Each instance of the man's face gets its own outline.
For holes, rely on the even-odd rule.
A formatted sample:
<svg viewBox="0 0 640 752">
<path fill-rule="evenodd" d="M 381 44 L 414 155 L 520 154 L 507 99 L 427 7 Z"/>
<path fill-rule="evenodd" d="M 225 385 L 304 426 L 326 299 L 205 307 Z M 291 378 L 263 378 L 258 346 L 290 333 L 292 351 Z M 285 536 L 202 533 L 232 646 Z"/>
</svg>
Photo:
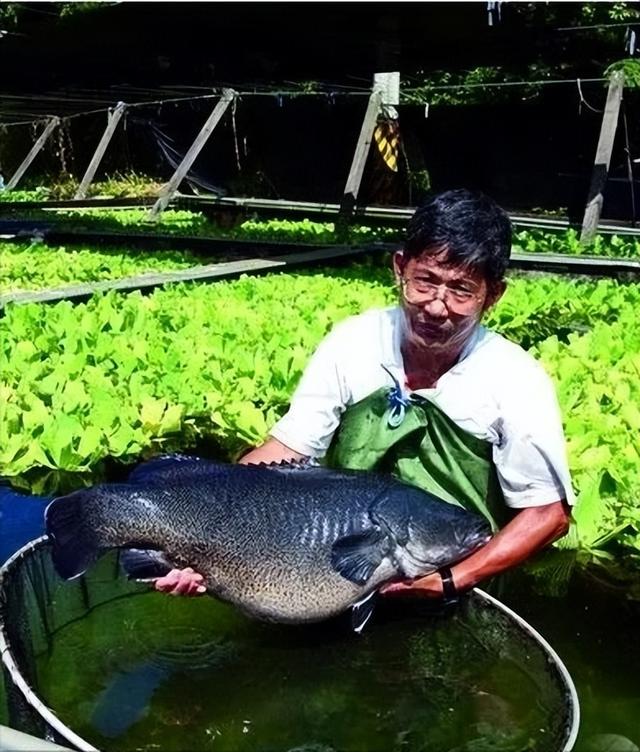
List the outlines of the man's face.
<svg viewBox="0 0 640 752">
<path fill-rule="evenodd" d="M 480 272 L 469 268 L 449 265 L 446 260 L 448 254 L 444 250 L 437 254 L 427 254 L 405 261 L 402 252 L 398 251 L 394 256 L 394 271 L 402 292 L 402 302 L 408 330 L 408 338 L 413 344 L 430 349 L 452 349 L 462 347 L 485 311 L 501 297 L 505 288 L 504 281 L 490 286 Z"/>
</svg>

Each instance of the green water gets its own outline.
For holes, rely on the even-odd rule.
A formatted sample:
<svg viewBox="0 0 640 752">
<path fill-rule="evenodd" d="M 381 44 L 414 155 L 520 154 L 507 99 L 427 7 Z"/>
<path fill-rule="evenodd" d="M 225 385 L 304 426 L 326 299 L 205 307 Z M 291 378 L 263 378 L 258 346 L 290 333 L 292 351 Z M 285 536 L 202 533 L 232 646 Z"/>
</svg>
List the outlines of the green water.
<svg viewBox="0 0 640 752">
<path fill-rule="evenodd" d="M 162 596 L 124 582 L 107 556 L 83 585 L 82 579 L 64 583 L 52 574 L 46 548 L 24 566 L 6 606 L 25 645 L 21 666 L 31 669 L 30 683 L 67 725 L 104 752 L 135 750 L 248 750 L 312 752 L 383 750 L 410 752 L 556 752 L 564 732 L 563 699 L 543 654 L 536 651 L 499 613 L 472 605 L 448 615 L 427 613 L 422 605 L 383 601 L 360 638 L 350 632 L 347 618 L 308 627 L 285 627 L 252 622 L 233 609 L 209 598 L 191 600 Z M 574 679 L 581 702 L 582 722 L 576 752 L 632 752 L 640 747 L 640 640 L 640 603 L 630 599 L 631 587 L 603 581 L 602 572 L 580 569 L 557 585 L 549 568 L 533 576 L 521 570 L 493 584 L 493 592 L 541 632 L 560 655 Z"/>
<path fill-rule="evenodd" d="M 418 750 L 462 752 L 544 750 L 560 731 L 558 711 L 561 700 L 542 655 L 532 654 L 530 644 L 511 632 L 508 623 L 483 609 L 463 610 L 453 615 L 432 616 L 412 605 L 384 605 L 362 637 L 350 633 L 346 619 L 308 627 L 285 627 L 250 622 L 233 609 L 208 598 L 188 601 L 150 593 L 105 604 L 55 633 L 50 650 L 38 659 L 38 693 L 71 728 L 102 750 L 291 750 L 313 752 L 377 750 Z"/>
<path fill-rule="evenodd" d="M 557 588 L 544 573 L 538 580 L 517 572 L 496 595 L 542 633 L 560 655 L 575 683 L 581 706 L 581 720 L 580 731 L 575 748 L 575 752 L 638 752 L 640 745 L 640 585 L 637 577 L 614 578 L 602 567 L 575 570 L 569 580 L 561 583 L 560 591 L 550 595 Z M 547 555 L 546 561 L 562 557 Z"/>
</svg>

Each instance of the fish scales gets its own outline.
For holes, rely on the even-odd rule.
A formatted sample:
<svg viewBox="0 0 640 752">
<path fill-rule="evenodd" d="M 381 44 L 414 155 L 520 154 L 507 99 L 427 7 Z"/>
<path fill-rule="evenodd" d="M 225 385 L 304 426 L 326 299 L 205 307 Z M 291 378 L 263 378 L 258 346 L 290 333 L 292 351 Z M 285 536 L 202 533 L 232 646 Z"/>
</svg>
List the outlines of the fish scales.
<svg viewBox="0 0 640 752">
<path fill-rule="evenodd" d="M 46 512 L 47 531 L 53 546 L 53 561 L 61 575 L 69 578 L 82 572 L 101 552 L 111 547 L 159 550 L 167 566 L 191 566 L 204 576 L 208 592 L 259 618 L 288 622 L 316 621 L 345 610 L 390 579 L 415 576 L 460 559 L 488 539 L 489 525 L 481 518 L 389 476 L 353 471 L 336 471 L 315 467 L 299 468 L 225 465 L 192 458 L 168 457 L 141 465 L 125 484 L 106 484 L 53 500 Z"/>
</svg>

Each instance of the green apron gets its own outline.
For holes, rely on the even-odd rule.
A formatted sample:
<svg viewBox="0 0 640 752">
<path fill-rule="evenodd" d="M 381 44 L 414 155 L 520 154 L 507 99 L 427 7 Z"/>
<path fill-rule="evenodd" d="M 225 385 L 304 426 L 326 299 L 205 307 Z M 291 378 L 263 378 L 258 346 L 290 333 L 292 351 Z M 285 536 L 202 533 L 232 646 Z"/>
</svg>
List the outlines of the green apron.
<svg viewBox="0 0 640 752">
<path fill-rule="evenodd" d="M 397 384 L 395 389 L 383 387 L 346 409 L 327 453 L 327 464 L 332 467 L 388 472 L 449 502 L 481 514 L 489 520 L 494 531 L 507 522 L 507 508 L 501 491 L 492 457 L 492 444 L 465 432 L 432 402 L 416 394 L 402 400 Z"/>
</svg>

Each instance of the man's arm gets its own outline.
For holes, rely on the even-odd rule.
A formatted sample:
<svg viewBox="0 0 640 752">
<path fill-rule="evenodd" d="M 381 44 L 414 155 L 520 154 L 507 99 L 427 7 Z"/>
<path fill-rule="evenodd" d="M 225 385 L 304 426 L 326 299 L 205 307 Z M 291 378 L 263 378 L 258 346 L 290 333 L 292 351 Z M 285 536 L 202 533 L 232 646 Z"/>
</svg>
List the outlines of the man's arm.
<svg viewBox="0 0 640 752">
<path fill-rule="evenodd" d="M 251 450 L 238 460 L 238 464 L 258 464 L 262 462 L 266 463 L 297 460 L 303 460 L 306 456 L 288 447 L 277 439 L 271 437 L 262 445 Z"/>
<path fill-rule="evenodd" d="M 550 543 L 565 534 L 569 530 L 570 512 L 563 499 L 550 504 L 522 509 L 484 546 L 451 568 L 454 584 L 459 593 L 470 589 L 483 580 L 517 566 Z M 381 594 L 411 593 L 422 596 L 438 598 L 442 596 L 442 581 L 439 574 L 435 573 L 409 582 L 392 583 L 381 588 Z"/>
</svg>

